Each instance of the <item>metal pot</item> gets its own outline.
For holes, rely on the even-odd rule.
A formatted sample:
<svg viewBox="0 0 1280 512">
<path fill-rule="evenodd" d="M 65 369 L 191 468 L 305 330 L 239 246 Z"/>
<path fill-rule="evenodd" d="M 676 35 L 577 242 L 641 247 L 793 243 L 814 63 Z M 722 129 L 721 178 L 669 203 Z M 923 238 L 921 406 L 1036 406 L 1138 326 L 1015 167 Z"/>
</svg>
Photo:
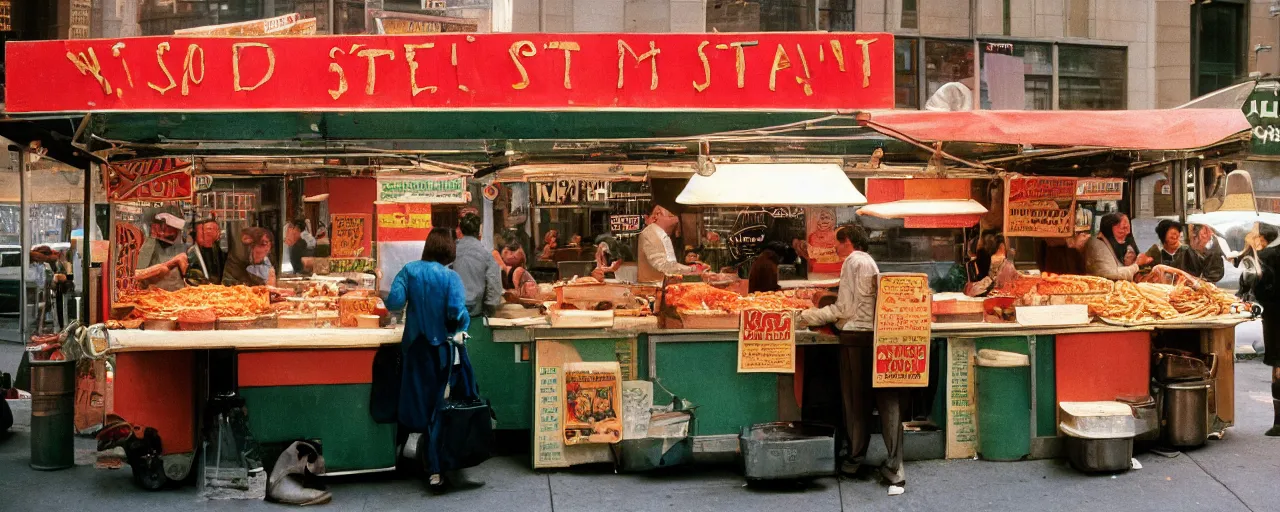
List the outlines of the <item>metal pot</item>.
<svg viewBox="0 0 1280 512">
<path fill-rule="evenodd" d="M 1122 472 L 1130 469 L 1133 452 L 1133 438 L 1094 439 L 1066 436 L 1066 451 L 1070 464 L 1079 471 L 1086 472 Z"/>
<path fill-rule="evenodd" d="M 1174 447 L 1195 447 L 1204 444 L 1208 436 L 1208 395 L 1211 384 L 1207 380 L 1164 384 L 1163 417 L 1162 424 L 1167 443 Z"/>
</svg>

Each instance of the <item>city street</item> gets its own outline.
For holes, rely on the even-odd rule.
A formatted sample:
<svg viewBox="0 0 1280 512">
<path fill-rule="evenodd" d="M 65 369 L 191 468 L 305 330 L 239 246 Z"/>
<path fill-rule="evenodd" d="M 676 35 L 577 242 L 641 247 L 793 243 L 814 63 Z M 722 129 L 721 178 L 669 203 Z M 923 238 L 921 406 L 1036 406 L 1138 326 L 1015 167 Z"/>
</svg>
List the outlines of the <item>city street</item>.
<svg viewBox="0 0 1280 512">
<path fill-rule="evenodd" d="M 532 471 L 524 457 L 505 457 L 491 460 L 474 472 L 489 484 L 480 490 L 441 496 L 429 495 L 420 482 L 379 475 L 332 480 L 333 502 L 324 510 L 464 510 L 519 511 L 802 510 L 907 510 L 1072 511 L 1087 510 L 1257 512 L 1275 510 L 1280 494 L 1274 478 L 1280 473 L 1280 440 L 1261 436 L 1272 420 L 1268 368 L 1256 361 L 1241 361 L 1237 367 L 1237 423 L 1224 439 L 1170 459 L 1150 453 L 1136 456 L 1144 468 L 1114 476 L 1084 476 L 1058 460 L 1003 463 L 970 460 L 909 462 L 907 494 L 896 497 L 886 497 L 884 487 L 869 481 L 824 478 L 804 487 L 750 488 L 732 467 L 699 467 L 668 473 L 617 475 L 608 467 L 588 467 L 562 471 Z M 0 439 L 0 511 L 42 511 L 83 510 L 88 504 L 103 510 L 280 510 L 284 507 L 257 501 L 205 501 L 190 487 L 151 493 L 134 488 L 128 470 L 97 470 L 92 467 L 92 439 L 77 439 L 77 467 L 48 474 L 28 469 L 30 435 L 24 425 Z M 17 344 L 0 344 L 0 366 L 11 372 L 16 365 Z M 23 404 L 16 414 L 25 425 L 30 405 Z"/>
</svg>

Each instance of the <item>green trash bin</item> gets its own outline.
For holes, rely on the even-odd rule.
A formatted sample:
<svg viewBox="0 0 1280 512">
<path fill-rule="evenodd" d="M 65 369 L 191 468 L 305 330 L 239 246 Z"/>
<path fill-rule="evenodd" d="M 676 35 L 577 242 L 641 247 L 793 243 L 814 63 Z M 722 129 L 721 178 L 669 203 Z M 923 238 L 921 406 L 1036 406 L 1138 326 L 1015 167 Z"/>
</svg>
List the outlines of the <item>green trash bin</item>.
<svg viewBox="0 0 1280 512">
<path fill-rule="evenodd" d="M 59 470 L 74 466 L 74 400 L 76 361 L 30 361 L 31 401 L 31 468 L 38 470 Z"/>
<path fill-rule="evenodd" d="M 1022 460 L 1030 455 L 1031 421 L 1031 406 L 1030 365 L 1028 356 L 1011 352 L 979 349 L 976 361 L 977 410 L 978 420 L 978 456 L 984 460 L 1003 461 Z"/>
</svg>

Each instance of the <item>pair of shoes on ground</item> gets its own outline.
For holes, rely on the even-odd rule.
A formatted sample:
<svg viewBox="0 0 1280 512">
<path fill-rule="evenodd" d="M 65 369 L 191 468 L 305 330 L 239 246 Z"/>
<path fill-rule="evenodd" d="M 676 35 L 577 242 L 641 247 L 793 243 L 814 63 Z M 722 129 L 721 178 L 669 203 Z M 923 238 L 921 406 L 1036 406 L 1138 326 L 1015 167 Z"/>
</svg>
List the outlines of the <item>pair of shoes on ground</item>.
<svg viewBox="0 0 1280 512">
<path fill-rule="evenodd" d="M 848 460 L 841 461 L 838 471 L 841 476 L 854 479 L 870 478 L 875 470 L 871 468 L 862 466 L 862 464 Z M 905 493 L 905 482 L 898 484 L 894 484 L 887 482 L 882 476 L 878 479 L 888 484 L 887 496 L 897 496 Z"/>
<path fill-rule="evenodd" d="M 1280 437 L 1280 425 L 1274 425 L 1268 430 L 1264 433 L 1265 436 L 1272 437 Z"/>
</svg>

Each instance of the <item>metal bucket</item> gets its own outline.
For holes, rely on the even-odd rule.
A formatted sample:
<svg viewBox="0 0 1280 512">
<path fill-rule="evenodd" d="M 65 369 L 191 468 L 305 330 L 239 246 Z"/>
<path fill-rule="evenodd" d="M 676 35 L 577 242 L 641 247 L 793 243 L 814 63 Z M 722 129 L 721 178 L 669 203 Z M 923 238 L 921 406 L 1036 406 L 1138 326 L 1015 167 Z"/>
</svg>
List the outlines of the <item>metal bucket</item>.
<svg viewBox="0 0 1280 512">
<path fill-rule="evenodd" d="M 37 470 L 58 470 L 74 466 L 74 402 L 76 361 L 31 361 L 31 459 L 30 466 Z"/>
<path fill-rule="evenodd" d="M 1208 436 L 1208 396 L 1210 385 L 1209 381 L 1195 381 L 1191 382 L 1165 384 L 1163 402 L 1164 411 L 1163 419 L 1164 431 L 1168 444 L 1174 447 L 1195 447 L 1204 444 Z"/>
</svg>

